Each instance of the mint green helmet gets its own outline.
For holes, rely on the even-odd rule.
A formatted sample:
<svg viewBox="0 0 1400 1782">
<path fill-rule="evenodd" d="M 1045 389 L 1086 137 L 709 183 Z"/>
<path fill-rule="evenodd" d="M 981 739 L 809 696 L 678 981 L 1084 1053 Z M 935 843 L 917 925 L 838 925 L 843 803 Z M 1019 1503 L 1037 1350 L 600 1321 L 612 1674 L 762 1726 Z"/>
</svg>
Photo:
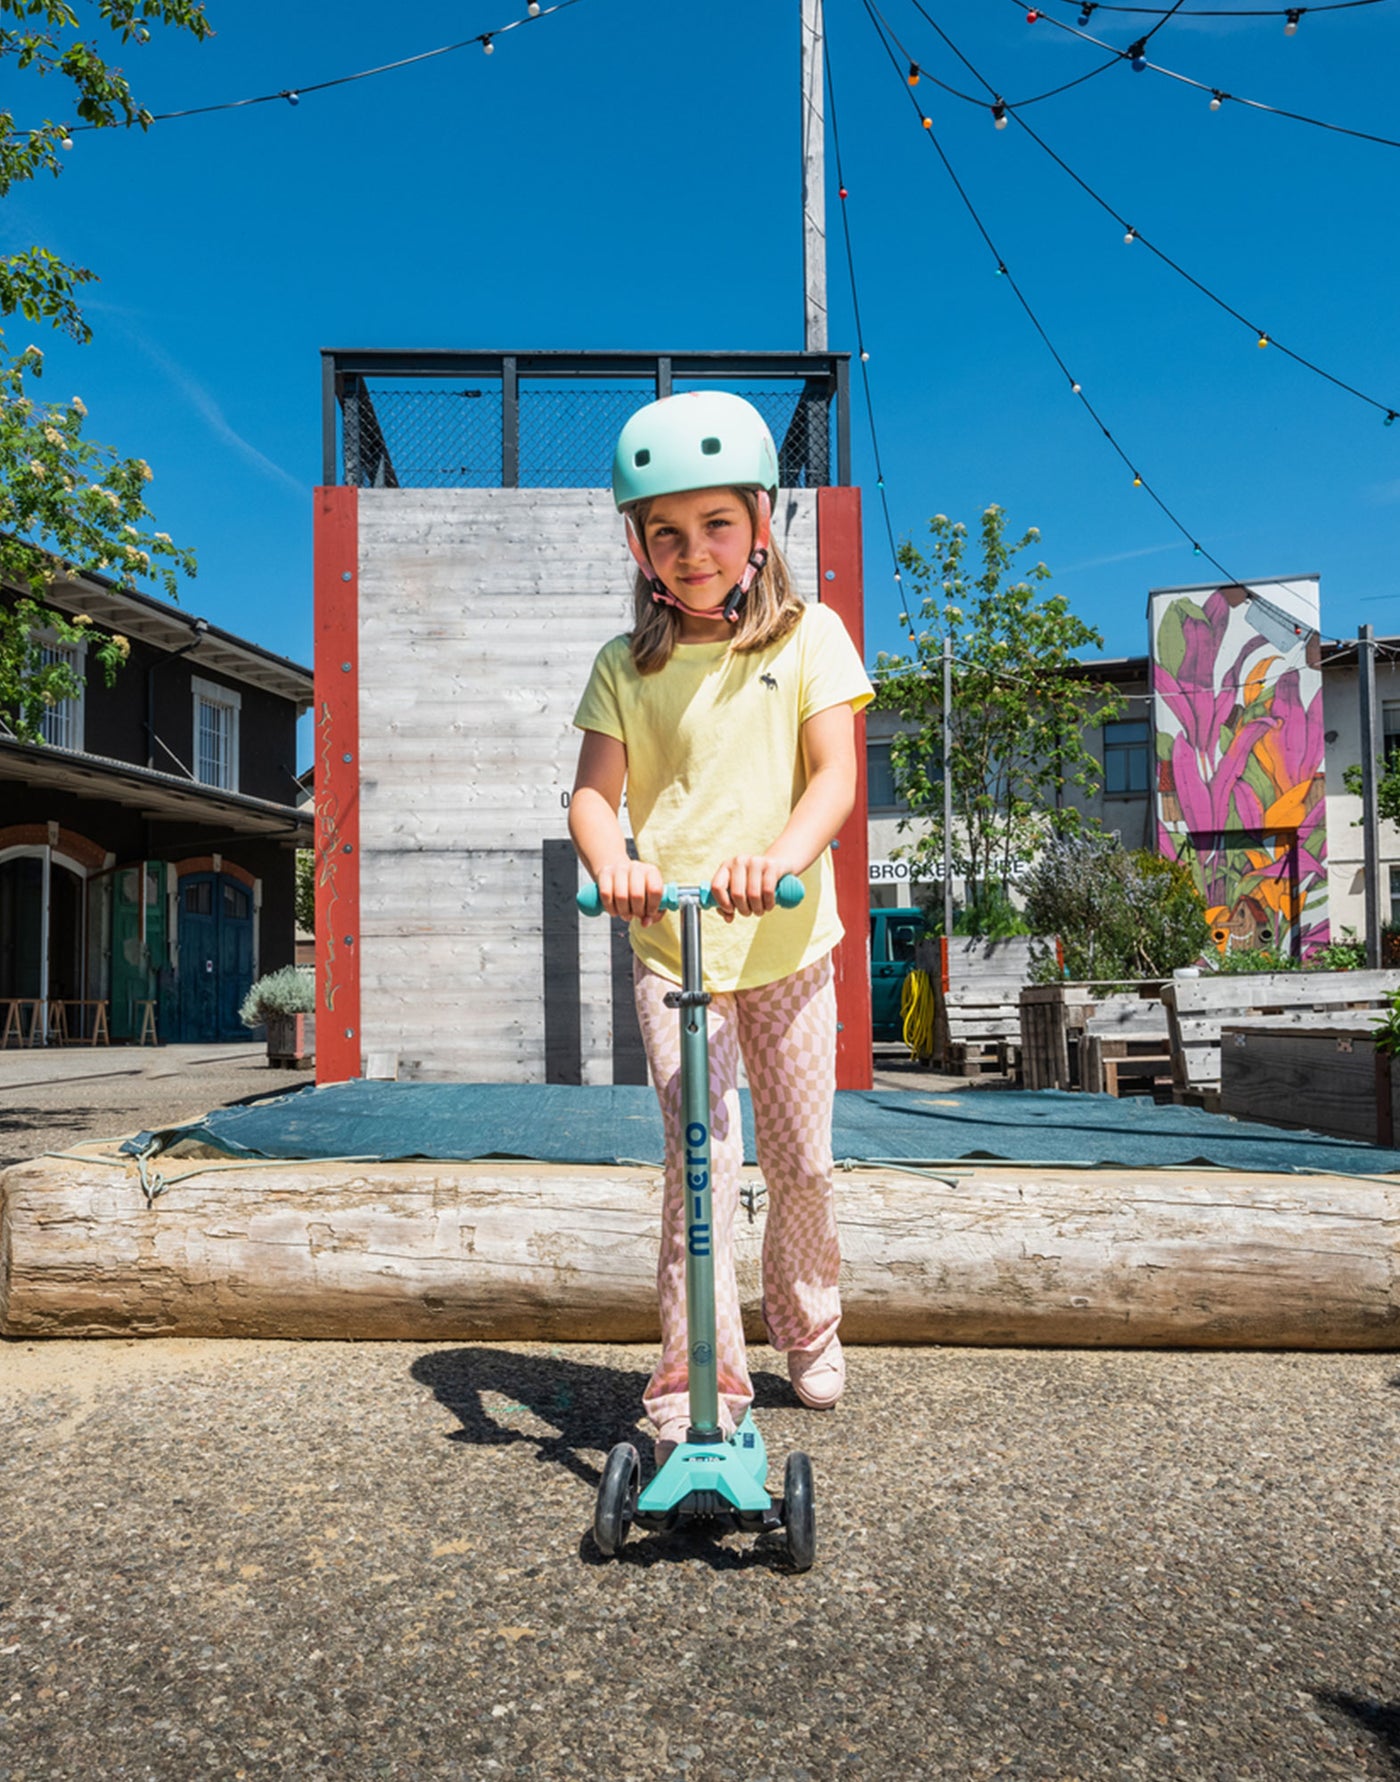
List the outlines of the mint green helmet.
<svg viewBox="0 0 1400 1782">
<path fill-rule="evenodd" d="M 648 404 L 632 416 L 621 430 L 614 459 L 612 481 L 615 503 L 621 512 L 641 500 L 698 489 L 721 487 L 751 488 L 776 499 L 778 480 L 777 452 L 769 429 L 755 406 L 733 393 L 716 390 L 681 393 Z"/>
</svg>

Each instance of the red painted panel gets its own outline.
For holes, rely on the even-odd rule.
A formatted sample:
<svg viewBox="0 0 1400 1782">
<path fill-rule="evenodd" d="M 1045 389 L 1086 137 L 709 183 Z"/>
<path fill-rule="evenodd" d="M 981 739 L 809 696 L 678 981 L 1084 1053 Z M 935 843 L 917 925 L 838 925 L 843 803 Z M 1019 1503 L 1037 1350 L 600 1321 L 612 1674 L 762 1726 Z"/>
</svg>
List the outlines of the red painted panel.
<svg viewBox="0 0 1400 1782">
<path fill-rule="evenodd" d="M 835 953 L 838 1031 L 836 1065 L 838 1089 L 869 1089 L 872 1085 L 873 1048 L 869 948 L 868 828 L 864 716 L 856 716 L 857 800 L 852 814 L 838 836 L 834 860 L 839 909 L 846 932 Z M 851 487 L 824 487 L 817 491 L 819 582 L 820 599 L 840 615 L 858 651 L 864 656 L 863 578 L 860 489 Z"/>
<path fill-rule="evenodd" d="M 358 691 L 358 517 L 356 488 L 322 487 L 315 490 L 314 613 L 315 638 L 316 946 L 317 1001 L 316 1082 L 342 1081 L 362 1075 L 360 1004 L 360 865 Z"/>
</svg>

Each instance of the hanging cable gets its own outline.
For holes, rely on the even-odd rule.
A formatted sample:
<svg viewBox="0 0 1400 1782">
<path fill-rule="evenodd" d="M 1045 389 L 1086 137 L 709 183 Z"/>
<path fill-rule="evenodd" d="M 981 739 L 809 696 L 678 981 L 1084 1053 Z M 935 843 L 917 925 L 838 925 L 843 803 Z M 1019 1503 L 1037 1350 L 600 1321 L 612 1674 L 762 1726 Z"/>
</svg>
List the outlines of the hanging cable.
<svg viewBox="0 0 1400 1782">
<path fill-rule="evenodd" d="M 1212 109 L 1218 109 L 1227 102 L 1339 134 L 1389 147 L 1400 148 L 1400 141 L 1316 118 L 1228 92 L 1219 87 L 1147 60 L 1140 52 L 1146 39 L 1140 39 L 1126 51 L 1116 51 L 1119 60 L 1131 59 L 1134 67 L 1152 71 L 1211 96 Z M 1025 16 L 1047 24 L 1085 43 L 1100 49 L 1114 48 L 1098 38 L 1047 13 L 1036 12 Z M 1022 0 L 1010 0 L 1021 11 Z"/>
<path fill-rule="evenodd" d="M 510 31 L 578 4 L 580 0 L 556 0 L 555 4 L 544 8 L 532 3 L 527 14 L 494 29 L 421 53 L 347 75 L 278 90 L 238 100 L 152 114 L 139 121 L 145 124 L 204 115 L 281 101 L 297 107 L 304 96 L 371 78 L 477 45 L 489 54 L 493 52 L 493 40 Z M 72 128 L 68 135 L 110 127 L 96 124 L 80 124 Z"/>
<path fill-rule="evenodd" d="M 837 175 L 841 218 L 863 390 L 883 518 L 892 564 L 893 578 L 900 600 L 901 630 L 906 629 L 908 621 L 903 598 L 903 579 L 895 543 L 887 490 L 880 450 L 869 373 L 869 356 L 865 343 L 847 205 L 848 192 L 843 165 L 835 95 L 828 40 L 823 34 L 823 57 Z"/>
<path fill-rule="evenodd" d="M 923 112 L 919 100 L 899 70 L 909 58 L 891 32 L 889 40 L 872 0 L 862 0 L 862 4 L 887 56 L 920 119 L 920 123 L 973 222 L 995 261 L 997 274 L 1004 279 L 1070 387 L 1122 463 L 1133 473 L 1133 487 L 1140 487 L 1194 551 L 1212 565 L 1229 585 L 1250 588 L 1248 583 L 1235 576 L 1206 549 L 1142 475 L 1074 377 L 1000 253 L 990 233 L 951 164 L 933 127 L 933 120 Z"/>
<path fill-rule="evenodd" d="M 1276 335 L 1260 328 L 1141 233 L 1056 152 L 1019 114 L 1016 106 L 1008 105 L 919 0 L 912 0 L 915 7 L 954 56 L 993 97 L 993 112 L 999 125 L 1004 117 L 1011 117 L 1032 141 L 1094 202 L 1127 231 L 1124 240 L 1139 242 L 1154 256 L 1252 334 L 1260 347 L 1271 346 L 1288 358 L 1378 411 L 1389 425 L 1397 411 L 1394 405 L 1376 399 L 1279 341 Z M 1156 30 L 1174 14 L 1169 13 L 1159 23 Z"/>
</svg>

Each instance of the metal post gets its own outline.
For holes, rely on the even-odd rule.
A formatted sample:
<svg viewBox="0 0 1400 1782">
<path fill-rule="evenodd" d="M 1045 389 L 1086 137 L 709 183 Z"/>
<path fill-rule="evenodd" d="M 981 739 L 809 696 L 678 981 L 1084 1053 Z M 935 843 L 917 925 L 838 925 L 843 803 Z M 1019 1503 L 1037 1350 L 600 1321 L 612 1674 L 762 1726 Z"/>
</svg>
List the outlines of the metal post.
<svg viewBox="0 0 1400 1782">
<path fill-rule="evenodd" d="M 1375 646 L 1373 625 L 1367 624 L 1360 627 L 1358 638 L 1358 667 L 1360 703 L 1362 790 L 1363 867 L 1365 939 L 1368 968 L 1379 969 L 1381 964 L 1380 867 L 1379 815 L 1377 805 L 1377 768 L 1379 753 L 1378 718 L 1375 677 Z"/>
<path fill-rule="evenodd" d="M 951 939 L 953 931 L 952 856 L 952 832 L 953 808 L 951 767 L 952 745 L 952 642 L 950 634 L 944 634 L 942 650 L 943 680 L 942 709 L 943 834 L 943 868 L 944 938 Z"/>
<path fill-rule="evenodd" d="M 518 362 L 515 355 L 506 355 L 501 361 L 502 407 L 502 487 L 515 489 L 519 484 L 519 401 Z"/>
<path fill-rule="evenodd" d="M 807 351 L 826 351 L 828 342 L 825 246 L 823 38 L 823 0 L 802 0 L 801 37 L 801 96 L 805 346 Z"/>
</svg>

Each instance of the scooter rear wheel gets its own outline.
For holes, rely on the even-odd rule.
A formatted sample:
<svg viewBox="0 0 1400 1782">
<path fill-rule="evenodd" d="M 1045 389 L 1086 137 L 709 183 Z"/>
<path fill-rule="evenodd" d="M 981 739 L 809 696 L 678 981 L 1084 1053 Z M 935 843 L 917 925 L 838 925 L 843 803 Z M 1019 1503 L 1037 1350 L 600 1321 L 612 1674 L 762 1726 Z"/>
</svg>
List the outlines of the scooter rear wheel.
<svg viewBox="0 0 1400 1782">
<path fill-rule="evenodd" d="M 607 1557 L 615 1556 L 624 1543 L 635 1513 L 640 1485 L 640 1462 L 638 1452 L 632 1444 L 624 1442 L 618 1444 L 610 1451 L 599 1486 L 595 1510 L 594 1539 L 600 1551 Z"/>
<path fill-rule="evenodd" d="M 783 1516 L 787 1551 L 795 1570 L 806 1571 L 814 1563 L 816 1544 L 813 1477 L 810 1459 L 805 1453 L 795 1452 L 787 1457 L 784 1478 Z"/>
</svg>

